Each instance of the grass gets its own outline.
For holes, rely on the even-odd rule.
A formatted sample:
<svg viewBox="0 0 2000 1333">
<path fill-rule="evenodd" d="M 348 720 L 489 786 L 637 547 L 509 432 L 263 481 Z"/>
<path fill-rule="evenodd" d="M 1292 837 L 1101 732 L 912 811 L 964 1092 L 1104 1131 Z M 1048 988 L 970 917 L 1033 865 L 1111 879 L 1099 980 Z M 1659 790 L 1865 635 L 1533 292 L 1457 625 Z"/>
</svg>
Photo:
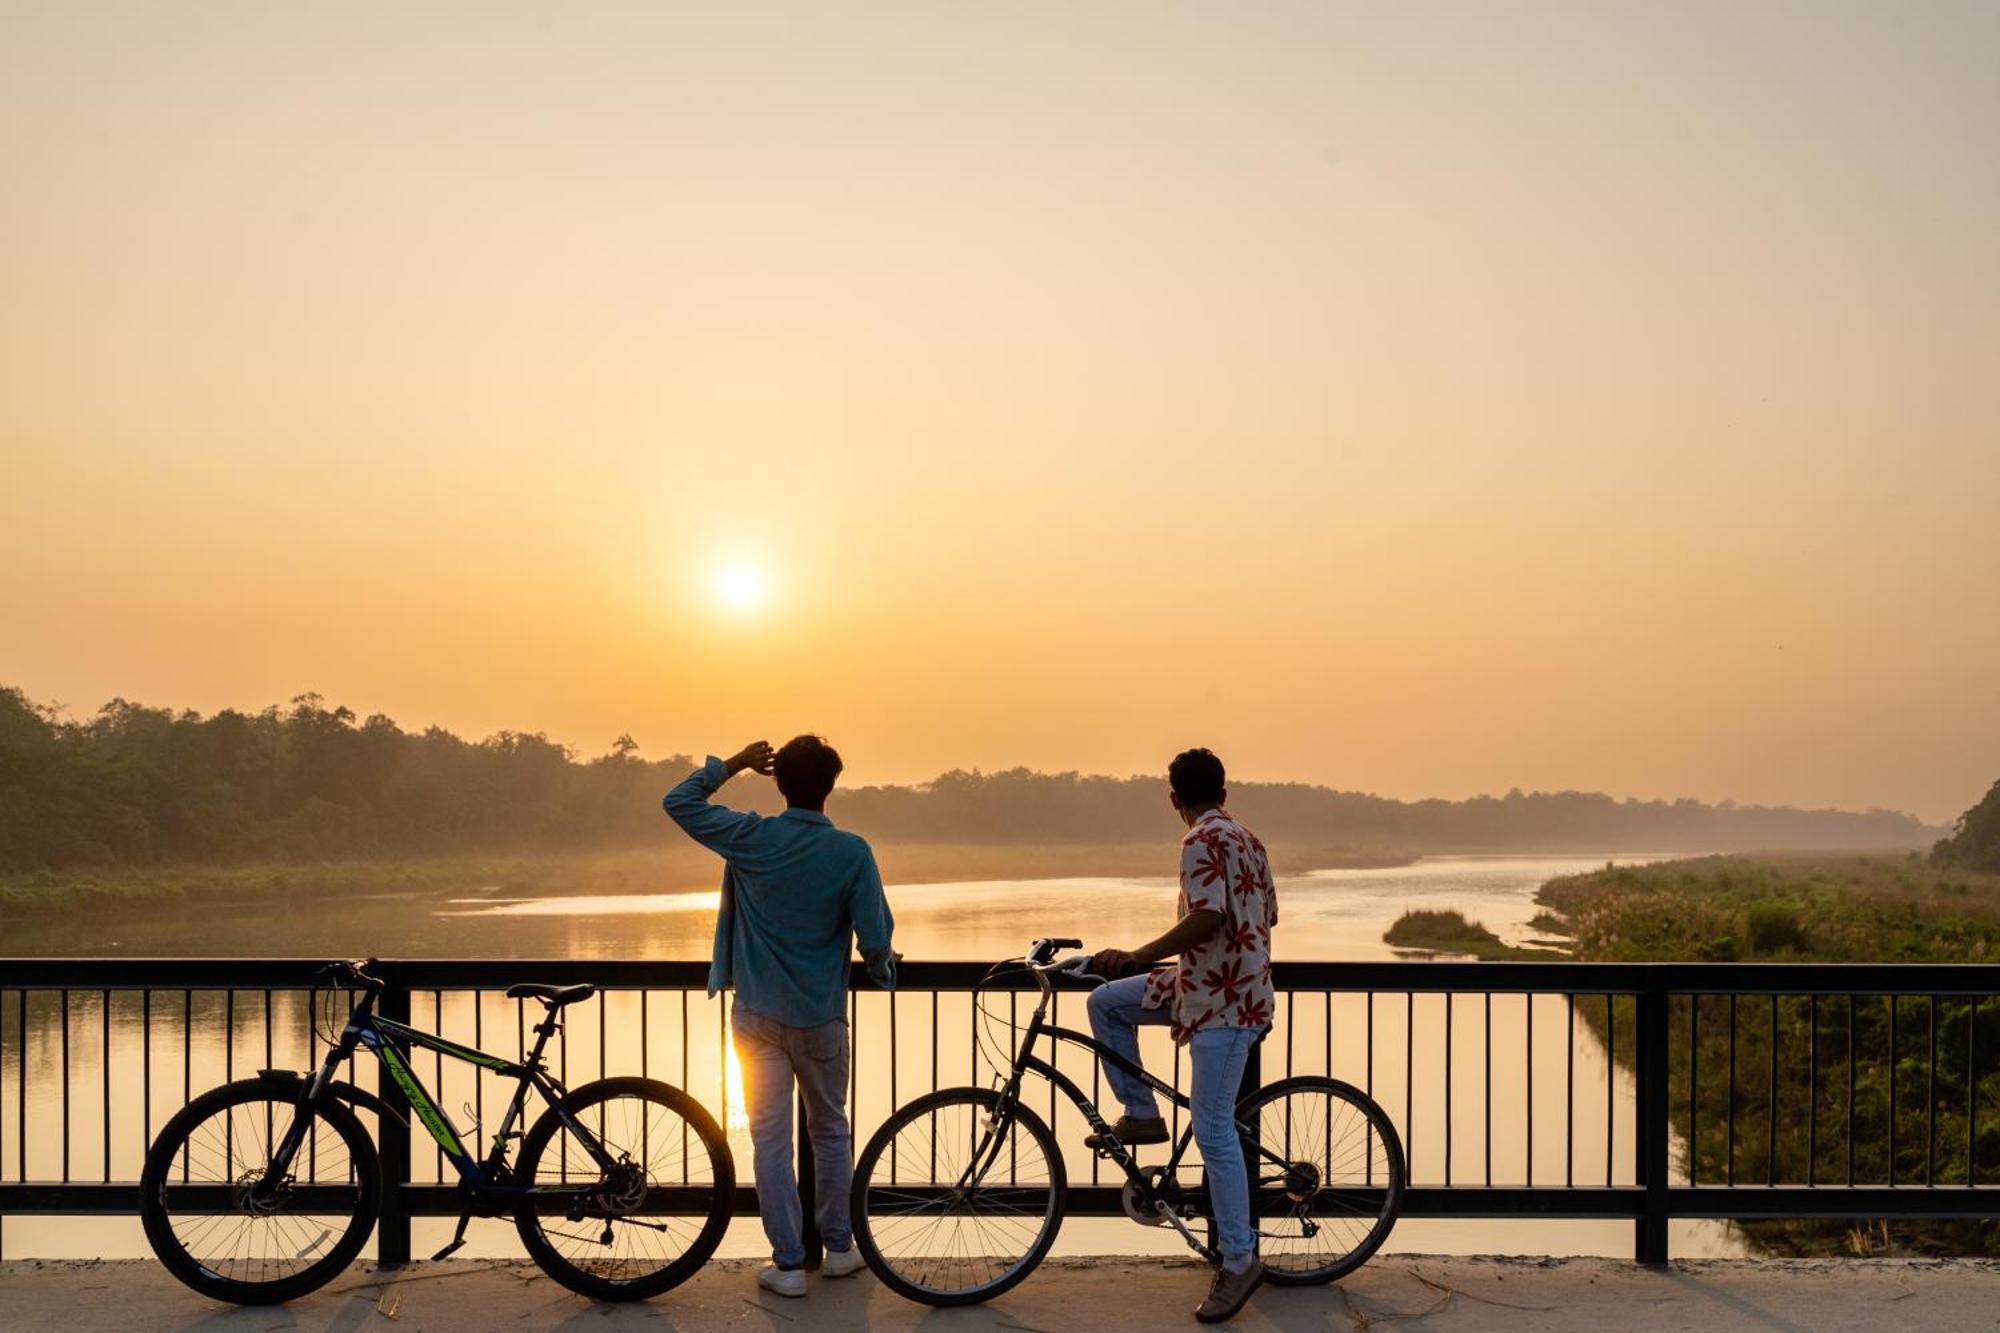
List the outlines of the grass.
<svg viewBox="0 0 2000 1333">
<path fill-rule="evenodd" d="M 1864 962 L 1976 962 L 2000 960 L 2000 877 L 1941 867 L 1912 856 L 1727 856 L 1665 862 L 1642 866 L 1616 866 L 1551 881 L 1538 893 L 1538 902 L 1559 914 L 1570 930 L 1579 959 L 1702 961 L 1803 959 Z"/>
<path fill-rule="evenodd" d="M 1396 948 L 1433 953 L 1470 955 L 1482 961 L 1510 959 L 1549 959 L 1561 956 L 1550 950 L 1507 945 L 1483 924 L 1469 920 L 1458 910 L 1413 909 L 1405 912 L 1384 933 L 1383 940 Z"/>
<path fill-rule="evenodd" d="M 1540 935 L 1567 938 L 1572 932 L 1569 923 L 1561 917 L 1551 912 L 1544 910 L 1536 914 L 1529 922 L 1529 928 Z"/>
<path fill-rule="evenodd" d="M 1704 1183 L 1723 1180 L 1732 1168 L 1738 1181 L 1837 1182 L 1846 1179 L 1846 1120 L 1854 1116 L 1857 1183 L 1881 1183 L 1893 1170 L 1899 1184 L 1964 1185 L 1970 1130 L 1982 1184 L 2000 1163 L 2000 1117 L 1985 1112 L 1969 1127 L 1964 1108 L 2000 1104 L 2000 1073 L 1984 1060 L 1970 1089 L 1963 1058 L 1930 1064 L 1930 1040 L 1949 1052 L 2000 1049 L 2000 1006 L 1918 996 L 1898 1001 L 1893 1024 L 1888 1000 L 1791 997 L 1732 1005 L 1724 995 L 1669 1006 L 1670 1121 L 1683 1130 L 1676 1149 Z M 1601 870 L 1549 882 L 1537 897 L 1570 924 L 1575 957 L 1594 960 L 1677 961 L 1983 962 L 2000 960 L 2000 877 L 1938 867 L 1913 856 L 1711 857 Z M 1898 1220 L 1858 1226 L 1826 1221 L 1760 1220 L 1741 1224 L 1744 1235 L 1766 1252 L 1788 1255 L 1869 1253 L 2000 1255 L 2000 1223 Z M 1689 1144 L 1690 1003 L 1699 1003 L 1700 1093 L 1697 1137 Z M 1637 1045 L 1630 1005 L 1618 1006 L 1618 1055 L 1626 1064 Z M 1713 1073 L 1740 1068 L 1733 1141 L 1728 1080 Z M 1603 1039 L 1605 1013 L 1601 1007 L 1579 1009 Z M 1849 1051 L 1860 1053 L 1849 1082 L 1844 1065 Z M 1888 1150 L 1890 1124 L 1896 1126 L 1894 1162 Z M 1810 1054 L 1824 1066 L 1814 1078 Z"/>
<path fill-rule="evenodd" d="M 0 878 L 0 906 L 10 910 L 65 912 L 207 903 L 242 903 L 299 891 L 366 894 L 455 889 L 508 879 L 509 864 L 491 859 L 455 857 L 323 863 L 264 863 L 222 866 L 190 865 L 18 873 Z"/>
</svg>

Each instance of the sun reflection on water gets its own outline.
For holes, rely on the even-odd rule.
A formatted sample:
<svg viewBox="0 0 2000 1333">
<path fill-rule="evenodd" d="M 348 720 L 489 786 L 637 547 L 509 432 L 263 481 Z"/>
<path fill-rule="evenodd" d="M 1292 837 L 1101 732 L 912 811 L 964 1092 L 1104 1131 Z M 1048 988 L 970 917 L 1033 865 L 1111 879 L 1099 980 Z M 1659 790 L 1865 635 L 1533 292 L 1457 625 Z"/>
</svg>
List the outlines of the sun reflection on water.
<svg viewBox="0 0 2000 1333">
<path fill-rule="evenodd" d="M 740 1059 L 733 1039 L 725 1046 L 725 1080 L 727 1096 L 727 1106 L 725 1132 L 735 1137 L 747 1134 L 749 1126 Z"/>
</svg>

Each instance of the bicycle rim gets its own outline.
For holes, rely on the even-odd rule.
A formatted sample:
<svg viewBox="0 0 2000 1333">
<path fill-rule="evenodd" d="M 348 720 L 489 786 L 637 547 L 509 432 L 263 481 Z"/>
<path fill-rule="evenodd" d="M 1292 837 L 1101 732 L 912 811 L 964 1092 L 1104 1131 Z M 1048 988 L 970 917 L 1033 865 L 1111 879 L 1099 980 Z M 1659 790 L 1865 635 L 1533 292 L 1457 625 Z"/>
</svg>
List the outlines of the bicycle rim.
<svg viewBox="0 0 2000 1333">
<path fill-rule="evenodd" d="M 1256 1127 L 1258 1148 L 1251 1205 L 1268 1279 L 1281 1285 L 1329 1282 L 1359 1267 L 1385 1242 L 1400 1209 L 1405 1179 L 1405 1163 L 1400 1140 L 1383 1110 L 1362 1092 L 1334 1079 L 1296 1078 L 1269 1086 L 1247 1104 L 1240 1118 Z"/>
<path fill-rule="evenodd" d="M 141 1216 L 148 1239 L 162 1263 L 184 1283 L 215 1298 L 250 1304 L 288 1300 L 317 1288 L 351 1263 L 372 1228 L 379 1202 L 379 1177 L 373 1145 L 351 1112 L 336 1104 L 319 1108 L 286 1178 L 273 1191 L 262 1188 L 275 1144 L 292 1124 L 297 1088 L 247 1081 L 218 1088 L 196 1099 L 171 1119 L 150 1148 L 141 1183 Z"/>
<path fill-rule="evenodd" d="M 564 1100 L 565 1107 L 624 1169 L 623 1179 L 607 1178 L 585 1143 L 551 1109 L 538 1119 L 523 1142 L 517 1175 L 520 1183 L 534 1189 L 564 1191 L 579 1186 L 602 1187 L 584 1198 L 576 1218 L 563 1203 L 531 1197 L 516 1214 L 517 1228 L 530 1255 L 545 1272 L 573 1290 L 603 1300 L 638 1299 L 658 1294 L 689 1278 L 712 1255 L 728 1225 L 734 1192 L 734 1165 L 726 1140 L 705 1109 L 679 1089 L 644 1078 L 611 1078 L 574 1090 Z"/>
<path fill-rule="evenodd" d="M 993 1122 L 1001 1097 L 988 1089 L 962 1088 L 932 1093 L 899 1109 L 871 1138 L 857 1166 L 853 1203 L 856 1243 L 878 1277 L 901 1296 L 932 1305 L 972 1304 L 1002 1293 L 1024 1279 L 1046 1255 L 1060 1227 L 1066 1180 L 1061 1154 L 1048 1128 L 1026 1107 L 1015 1104 L 1001 1122 Z"/>
</svg>

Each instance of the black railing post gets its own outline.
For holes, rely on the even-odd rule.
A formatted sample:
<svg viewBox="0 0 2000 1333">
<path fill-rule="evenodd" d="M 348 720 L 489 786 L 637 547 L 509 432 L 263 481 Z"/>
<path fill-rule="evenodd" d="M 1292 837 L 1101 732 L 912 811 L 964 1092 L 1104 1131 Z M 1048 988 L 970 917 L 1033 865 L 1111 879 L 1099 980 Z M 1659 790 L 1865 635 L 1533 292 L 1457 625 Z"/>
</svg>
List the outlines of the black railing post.
<svg viewBox="0 0 2000 1333">
<path fill-rule="evenodd" d="M 1669 1204 L 1669 1053 L 1668 992 L 1663 974 L 1652 969 L 1641 992 L 1635 997 L 1637 1038 L 1637 1178 L 1644 1191 L 1644 1210 L 1636 1226 L 1636 1261 L 1655 1266 L 1667 1264 L 1669 1256 L 1668 1226 Z"/>
<path fill-rule="evenodd" d="M 804 1264 L 807 1269 L 817 1269 L 823 1260 L 824 1240 L 818 1229 L 816 1215 L 817 1171 L 811 1134 L 807 1119 L 807 1105 L 803 1090 L 795 1092 L 795 1109 L 798 1165 L 797 1170 L 797 1188 L 802 1214 L 801 1234 L 805 1253 Z"/>
<path fill-rule="evenodd" d="M 405 1191 L 411 1177 L 410 1106 L 400 1087 L 385 1074 L 379 1080 L 379 1094 L 390 1112 L 380 1119 L 379 1155 L 383 1181 L 380 1215 L 377 1228 L 378 1262 L 389 1267 L 410 1262 L 411 1226 Z M 411 1018 L 411 1001 L 409 988 L 398 978 L 387 982 L 377 1001 L 377 1013 L 388 1019 L 408 1025 Z"/>
</svg>

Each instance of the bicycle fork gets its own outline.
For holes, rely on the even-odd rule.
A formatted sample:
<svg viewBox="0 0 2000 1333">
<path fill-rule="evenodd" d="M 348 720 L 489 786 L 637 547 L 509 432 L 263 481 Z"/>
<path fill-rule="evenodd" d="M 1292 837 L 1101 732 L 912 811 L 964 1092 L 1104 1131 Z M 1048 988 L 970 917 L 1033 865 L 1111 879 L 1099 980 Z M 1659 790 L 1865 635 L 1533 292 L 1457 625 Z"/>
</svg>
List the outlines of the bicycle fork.
<svg viewBox="0 0 2000 1333">
<path fill-rule="evenodd" d="M 305 1084 L 293 1108 L 292 1121 L 285 1134 L 275 1147 L 263 1174 L 252 1188 L 252 1198 L 266 1197 L 290 1179 L 291 1168 L 310 1128 L 315 1110 L 326 1095 L 326 1088 L 341 1057 L 340 1048 L 336 1046 L 311 1080 Z"/>
</svg>

